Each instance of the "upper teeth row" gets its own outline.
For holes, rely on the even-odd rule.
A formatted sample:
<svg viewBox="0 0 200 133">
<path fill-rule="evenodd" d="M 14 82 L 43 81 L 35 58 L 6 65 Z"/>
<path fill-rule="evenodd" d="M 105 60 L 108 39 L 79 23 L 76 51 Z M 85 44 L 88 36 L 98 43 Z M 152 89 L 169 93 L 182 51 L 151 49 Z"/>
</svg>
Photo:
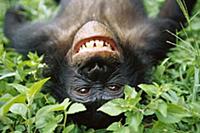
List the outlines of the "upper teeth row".
<svg viewBox="0 0 200 133">
<path fill-rule="evenodd" d="M 95 48 L 93 47 L 99 48 L 106 47 L 112 50 L 111 45 L 107 42 L 99 40 L 94 40 L 96 41 L 93 40 L 91 41 L 90 41 L 82 45 L 81 44 L 80 50 L 86 49 L 89 48 Z"/>
</svg>

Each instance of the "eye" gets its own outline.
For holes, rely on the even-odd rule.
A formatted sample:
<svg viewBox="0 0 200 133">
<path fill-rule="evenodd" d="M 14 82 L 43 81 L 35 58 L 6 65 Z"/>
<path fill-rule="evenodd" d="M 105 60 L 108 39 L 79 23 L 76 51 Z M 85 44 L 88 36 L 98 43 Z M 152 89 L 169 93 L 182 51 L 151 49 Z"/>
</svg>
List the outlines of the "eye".
<svg viewBox="0 0 200 133">
<path fill-rule="evenodd" d="M 77 94 L 78 92 L 78 95 L 88 95 L 90 92 L 90 88 L 80 88 L 75 90 Z"/>
<path fill-rule="evenodd" d="M 122 90 L 122 87 L 118 85 L 112 85 L 108 86 L 108 89 L 113 92 L 116 92 Z"/>
</svg>

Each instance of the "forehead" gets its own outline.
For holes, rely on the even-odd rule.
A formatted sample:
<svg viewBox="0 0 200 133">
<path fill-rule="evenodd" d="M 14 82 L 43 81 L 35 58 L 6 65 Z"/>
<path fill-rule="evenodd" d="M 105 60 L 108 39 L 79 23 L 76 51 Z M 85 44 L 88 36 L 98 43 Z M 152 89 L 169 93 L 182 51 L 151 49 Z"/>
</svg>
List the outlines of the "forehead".
<svg viewBox="0 0 200 133">
<path fill-rule="evenodd" d="M 85 21 L 94 20 L 98 20 L 103 22 L 104 23 L 111 23 L 115 22 L 117 24 L 121 26 L 129 25 L 133 23 L 134 22 L 141 20 L 146 17 L 145 12 L 144 14 L 143 6 L 140 0 L 63 0 L 62 4 L 61 5 L 61 9 L 58 16 L 56 17 L 62 18 L 62 20 L 68 23 L 85 22 Z"/>
<path fill-rule="evenodd" d="M 107 26 L 111 30 L 116 33 L 120 40 L 126 40 L 130 33 L 131 32 L 138 32 L 141 34 L 134 34 L 138 36 L 144 35 L 145 31 L 149 31 L 151 26 L 146 26 L 147 21 L 146 20 L 147 18 L 143 8 L 143 3 L 142 5 L 141 0 L 63 0 L 61 6 L 61 8 L 57 15 L 54 19 L 56 24 L 58 28 L 66 32 L 63 33 L 71 34 L 71 32 L 75 32 L 76 31 L 82 26 L 89 21 L 97 21 Z"/>
</svg>

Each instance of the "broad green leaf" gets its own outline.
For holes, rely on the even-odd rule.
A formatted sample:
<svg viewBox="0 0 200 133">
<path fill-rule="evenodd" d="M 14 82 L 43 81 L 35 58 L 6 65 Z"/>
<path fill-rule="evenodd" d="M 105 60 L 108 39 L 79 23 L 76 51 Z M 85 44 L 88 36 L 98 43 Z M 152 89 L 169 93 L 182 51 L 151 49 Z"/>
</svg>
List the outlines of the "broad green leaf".
<svg viewBox="0 0 200 133">
<path fill-rule="evenodd" d="M 50 78 L 45 78 L 47 79 L 44 79 L 35 83 L 31 86 L 32 87 L 28 89 L 27 93 L 27 97 L 29 104 L 32 104 L 32 102 L 36 94 L 40 91 L 42 87 Z"/>
<path fill-rule="evenodd" d="M 23 133 L 20 131 L 15 131 L 12 133 Z"/>
<path fill-rule="evenodd" d="M 156 112 L 156 116 L 158 117 L 159 121 L 163 122 L 164 123 L 170 124 L 179 122 L 182 118 L 181 116 L 181 118 L 177 116 L 175 116 L 177 115 L 170 112 L 169 111 L 166 117 L 164 117 L 160 112 Z"/>
<path fill-rule="evenodd" d="M 61 114 L 62 115 L 58 115 L 55 117 L 50 118 L 52 119 L 46 120 L 46 123 L 43 123 L 46 125 L 42 128 L 42 132 L 45 133 L 53 133 L 57 126 L 58 126 L 58 122 L 59 124 L 63 119 L 63 115 Z"/>
<path fill-rule="evenodd" d="M 132 131 L 137 132 L 139 131 L 139 127 L 143 119 L 143 114 L 140 112 L 129 112 L 125 113 L 125 114 L 127 118 L 126 123 L 126 125 L 127 123 L 130 127 Z"/>
<path fill-rule="evenodd" d="M 158 103 L 158 109 L 161 114 L 165 117 L 167 117 L 167 103 L 166 103 L 163 101 L 162 101 Z"/>
<path fill-rule="evenodd" d="M 54 133 L 52 132 L 56 129 L 57 125 L 57 122 L 56 121 L 52 121 L 47 124 L 46 125 L 42 130 L 42 133 Z"/>
<path fill-rule="evenodd" d="M 54 104 L 56 105 L 47 105 L 38 110 L 36 114 L 36 121 L 50 112 L 59 111 L 64 111 L 64 106 L 59 104 Z"/>
<path fill-rule="evenodd" d="M 73 124 L 68 125 L 65 129 L 64 127 L 64 130 L 61 132 L 63 133 L 94 133 L 94 129 L 93 131 L 93 129 L 89 130 L 91 129 L 87 130 L 87 132 L 84 132 L 85 130 L 86 127 L 84 125 L 83 128 L 84 130 L 82 130 L 81 131 L 80 126 Z M 99 133 L 97 132 L 95 132 L 95 133 Z M 92 130 L 92 131 L 91 132 L 91 130 Z M 101 133 L 101 132 L 100 131 L 100 133 Z"/>
<path fill-rule="evenodd" d="M 166 124 L 159 121 L 156 121 L 158 122 L 154 122 L 156 123 L 154 124 L 152 129 L 152 133 L 176 133 L 176 130 L 172 124 Z"/>
<path fill-rule="evenodd" d="M 28 109 L 26 105 L 22 103 L 16 103 L 12 105 L 10 109 L 11 112 L 15 114 L 19 114 L 21 116 L 25 119 L 26 119 L 26 116 Z"/>
<path fill-rule="evenodd" d="M 14 124 L 14 121 L 7 116 L 0 116 L 1 125 L 10 125 Z"/>
<path fill-rule="evenodd" d="M 180 117 L 190 117 L 191 115 L 189 111 L 187 110 L 189 109 L 187 109 L 183 106 L 176 104 L 168 104 L 168 112 L 174 113 L 175 114 Z"/>
<path fill-rule="evenodd" d="M 115 131 L 119 130 L 122 126 L 121 122 L 115 122 L 111 124 L 106 130 L 111 131 Z"/>
<path fill-rule="evenodd" d="M 6 102 L 10 100 L 10 99 L 14 97 L 10 94 L 8 93 L 5 94 L 0 97 L 0 105 L 1 105 Z"/>
<path fill-rule="evenodd" d="M 19 84 L 13 83 L 12 84 L 8 84 L 11 86 L 16 89 L 19 93 L 24 94 L 26 93 L 27 89 L 27 87 Z"/>
<path fill-rule="evenodd" d="M 200 103 L 198 102 L 194 102 L 190 104 L 191 111 L 195 113 L 199 114 L 200 117 Z"/>
<path fill-rule="evenodd" d="M 156 112 L 156 115 L 161 122 L 170 124 L 171 123 L 176 123 L 180 121 L 184 118 L 187 117 L 191 117 L 191 114 L 183 107 L 179 105 L 172 104 L 168 104 L 167 112 L 167 116 L 165 118 L 160 112 Z"/>
<path fill-rule="evenodd" d="M 159 67 L 158 65 L 154 74 L 156 79 L 159 80 L 163 75 L 166 69 L 167 68 L 163 65 L 159 65 Z"/>
<path fill-rule="evenodd" d="M 139 103 L 142 98 L 141 97 L 142 91 L 138 92 L 134 97 L 135 98 L 126 99 L 126 103 L 129 105 L 127 105 L 129 109 L 130 110 L 134 109 L 137 104 L 139 104 Z M 135 90 L 134 91 L 135 93 Z"/>
<path fill-rule="evenodd" d="M 132 133 L 134 132 L 130 131 L 129 127 L 121 127 L 120 129 L 114 132 L 115 133 Z"/>
<path fill-rule="evenodd" d="M 48 123 L 50 120 L 51 122 L 54 117 L 54 113 L 52 112 L 48 112 L 50 113 L 43 114 L 42 117 L 38 118 L 38 116 L 35 120 L 35 125 L 37 129 L 41 129 L 45 127 Z"/>
<path fill-rule="evenodd" d="M 152 96 L 157 95 L 159 90 L 158 87 L 157 87 L 154 85 L 152 85 L 142 84 L 138 86 L 150 96 Z"/>
<path fill-rule="evenodd" d="M 126 111 L 126 109 L 121 107 L 121 104 L 123 107 L 124 100 L 122 99 L 115 99 L 113 100 L 108 102 L 99 108 L 98 111 L 101 111 L 111 116 L 116 116 Z"/>
<path fill-rule="evenodd" d="M 0 77 L 0 80 L 2 80 L 9 77 L 13 77 L 17 74 L 14 72 L 13 73 L 9 73 L 5 74 Z"/>
<path fill-rule="evenodd" d="M 162 99 L 163 98 L 166 100 L 171 101 L 173 103 L 178 103 L 179 98 L 178 97 L 176 93 L 172 90 L 168 90 L 167 92 L 162 93 L 161 97 L 162 95 Z"/>
<path fill-rule="evenodd" d="M 154 109 L 147 109 L 142 113 L 146 116 L 153 115 L 155 113 Z"/>
<path fill-rule="evenodd" d="M 24 125 L 17 125 L 15 128 L 16 130 L 21 132 L 25 132 L 26 128 Z"/>
<path fill-rule="evenodd" d="M 134 90 L 136 89 L 131 87 L 127 85 L 126 84 L 124 92 L 125 94 L 125 99 L 133 99 L 137 96 L 137 92 Z"/>
<path fill-rule="evenodd" d="M 86 109 L 84 105 L 79 103 L 73 103 L 69 108 L 67 112 L 67 114 L 74 114 L 80 112 L 87 110 Z"/>
<path fill-rule="evenodd" d="M 64 106 L 64 110 L 66 110 L 71 103 L 69 99 L 70 98 L 68 98 L 64 99 L 64 100 L 60 105 Z"/>
<path fill-rule="evenodd" d="M 49 114 L 56 111 L 65 111 L 66 109 L 69 105 L 71 103 L 67 97 L 61 104 L 47 105 L 43 107 L 39 110 L 37 111 L 36 116 L 36 126 L 37 124 L 39 128 L 40 123 L 44 123 L 45 119 L 44 121 L 44 117 L 45 117 Z"/>
<path fill-rule="evenodd" d="M 61 133 L 70 133 L 74 130 L 75 126 L 76 125 L 72 124 L 68 126 L 63 130 L 63 132 Z"/>
<path fill-rule="evenodd" d="M 0 108 L 0 116 L 2 116 L 8 112 L 11 106 L 15 103 L 25 103 L 25 95 L 19 94 L 21 95 L 18 95 L 14 97 L 11 99 Z"/>
</svg>

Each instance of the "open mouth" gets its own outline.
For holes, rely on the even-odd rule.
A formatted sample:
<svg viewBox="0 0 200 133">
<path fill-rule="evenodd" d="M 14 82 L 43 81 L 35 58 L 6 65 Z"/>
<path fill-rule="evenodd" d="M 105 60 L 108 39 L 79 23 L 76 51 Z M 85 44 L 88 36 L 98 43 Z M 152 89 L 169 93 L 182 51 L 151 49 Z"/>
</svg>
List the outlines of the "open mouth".
<svg viewBox="0 0 200 133">
<path fill-rule="evenodd" d="M 76 64 L 83 64 L 87 62 L 92 59 L 97 58 L 99 59 L 100 58 L 103 60 L 107 61 L 105 62 L 110 62 L 119 61 L 119 52 L 117 47 L 116 44 L 113 39 L 107 37 L 103 37 L 97 36 L 99 37 L 92 37 L 84 39 L 80 41 L 75 45 L 73 55 L 72 57 Z"/>
<path fill-rule="evenodd" d="M 115 42 L 113 42 L 115 41 L 107 37 L 90 37 L 92 38 L 88 38 L 81 41 L 77 44 L 75 48 L 76 54 L 78 53 L 89 52 L 107 51 L 113 52 L 118 50 L 117 49 Z"/>
<path fill-rule="evenodd" d="M 76 34 L 74 38 L 74 41 L 72 47 L 71 64 L 74 65 L 82 66 L 87 63 L 93 61 L 93 63 L 95 63 L 94 58 L 104 60 L 106 63 L 111 64 L 114 62 L 119 62 L 120 58 L 120 54 L 118 46 L 114 38 L 115 38 L 115 36 L 111 30 L 106 26 L 96 21 L 90 21 L 82 26 Z"/>
</svg>

